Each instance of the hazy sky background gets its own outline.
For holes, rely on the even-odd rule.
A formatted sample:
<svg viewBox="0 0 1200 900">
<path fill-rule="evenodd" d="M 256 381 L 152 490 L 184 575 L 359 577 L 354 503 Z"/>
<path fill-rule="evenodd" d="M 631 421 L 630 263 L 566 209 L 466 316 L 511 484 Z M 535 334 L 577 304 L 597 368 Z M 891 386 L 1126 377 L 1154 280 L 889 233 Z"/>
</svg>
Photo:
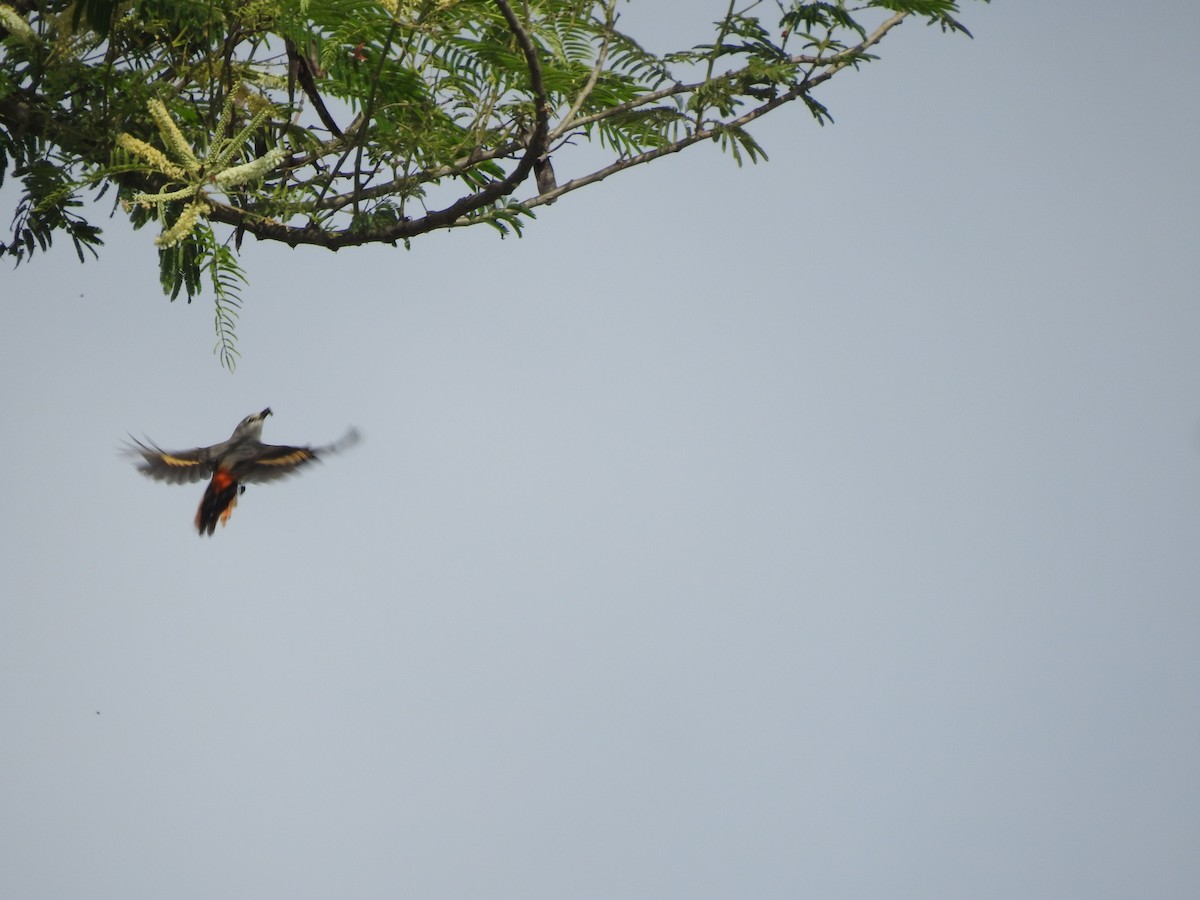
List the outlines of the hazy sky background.
<svg viewBox="0 0 1200 900">
<path fill-rule="evenodd" d="M 965 6 L 974 41 L 908 23 L 884 43 L 883 60 L 822 90 L 838 124 L 819 129 L 800 106 L 771 114 L 754 129 L 772 160 L 745 170 L 705 145 L 562 199 L 515 241 L 482 229 L 430 235 L 404 250 L 298 251 L 246 242 L 252 284 L 240 325 L 242 364 L 232 376 L 212 357 L 211 302 L 169 305 L 158 290 L 152 235 L 110 226 L 102 260 L 79 266 L 67 244 L 0 278 L 4 316 L 0 379 L 6 509 L 0 527 L 0 897 L 27 900 L 422 898 L 429 900 L 623 900 L 635 898 L 1194 898 L 1200 890 L 1200 306 L 1197 290 L 1198 5 L 1183 0 L 1118 7 L 1074 0 Z M 152 484 L 116 452 L 128 431 L 176 449 L 223 440 L 240 418 L 270 404 L 266 440 L 323 443 L 358 425 L 365 443 L 294 480 L 249 488 L 228 527 L 201 541 L 190 524 L 203 487 Z M 724 2 L 641 2 L 623 7 L 623 26 L 660 51 L 705 39 Z"/>
</svg>

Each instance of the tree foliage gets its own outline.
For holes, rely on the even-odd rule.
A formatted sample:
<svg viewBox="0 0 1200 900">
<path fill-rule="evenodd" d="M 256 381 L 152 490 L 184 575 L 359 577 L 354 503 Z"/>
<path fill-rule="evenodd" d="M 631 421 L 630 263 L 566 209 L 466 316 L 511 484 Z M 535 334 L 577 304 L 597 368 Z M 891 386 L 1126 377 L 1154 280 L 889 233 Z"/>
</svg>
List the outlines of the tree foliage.
<svg viewBox="0 0 1200 900">
<path fill-rule="evenodd" d="M 9 238 L 0 249 L 20 262 L 65 235 L 82 259 L 102 244 L 100 229 L 87 218 L 86 194 L 110 194 L 136 227 L 157 222 L 162 281 L 168 295 L 193 297 L 207 284 L 216 292 L 222 353 L 232 365 L 232 329 L 244 280 L 236 259 L 244 236 L 334 249 L 373 243 L 397 244 L 434 229 L 481 224 L 517 234 L 536 209 L 589 184 L 702 141 L 718 141 L 738 162 L 766 157 L 746 126 L 766 113 L 798 99 L 821 124 L 831 119 L 816 90 L 839 72 L 874 60 L 882 38 L 911 16 L 963 33 L 955 0 L 864 0 L 860 3 L 730 0 L 709 43 L 659 56 L 619 29 L 617 0 L 9 0 L 0 0 L 0 181 L 15 176 L 21 187 Z M 553 161 L 585 166 L 562 184 L 555 180 Z"/>
</svg>

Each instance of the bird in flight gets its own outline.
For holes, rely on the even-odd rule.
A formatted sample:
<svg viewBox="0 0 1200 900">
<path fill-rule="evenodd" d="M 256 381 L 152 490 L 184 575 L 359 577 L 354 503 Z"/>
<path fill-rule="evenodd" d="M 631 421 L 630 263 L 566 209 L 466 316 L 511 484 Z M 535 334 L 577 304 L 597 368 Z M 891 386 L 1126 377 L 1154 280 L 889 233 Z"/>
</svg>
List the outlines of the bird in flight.
<svg viewBox="0 0 1200 900">
<path fill-rule="evenodd" d="M 264 444 L 260 441 L 264 420 L 273 413 L 269 407 L 260 412 L 248 415 L 237 426 L 228 440 L 211 446 L 182 451 L 165 451 L 152 443 L 144 443 L 134 438 L 129 452 L 142 458 L 137 469 L 149 478 L 176 484 L 191 483 L 207 478 L 209 482 L 195 518 L 195 525 L 200 535 L 212 535 L 218 522 L 226 523 L 247 483 L 263 483 L 292 474 L 305 465 L 324 456 L 347 448 L 360 440 L 357 430 L 351 429 L 341 440 L 322 447 L 275 445 Z"/>
</svg>

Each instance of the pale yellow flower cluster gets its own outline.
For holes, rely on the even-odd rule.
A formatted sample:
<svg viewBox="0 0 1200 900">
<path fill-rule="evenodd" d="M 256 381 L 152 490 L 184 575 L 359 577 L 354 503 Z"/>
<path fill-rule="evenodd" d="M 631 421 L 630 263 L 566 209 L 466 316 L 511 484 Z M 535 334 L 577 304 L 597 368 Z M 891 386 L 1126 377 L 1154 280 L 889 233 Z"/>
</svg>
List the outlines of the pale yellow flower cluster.
<svg viewBox="0 0 1200 900">
<path fill-rule="evenodd" d="M 32 44 L 37 42 L 37 36 L 31 27 L 14 8 L 5 4 L 0 4 L 0 24 L 8 31 L 10 35 L 23 43 Z"/>
<path fill-rule="evenodd" d="M 276 146 L 267 151 L 263 156 L 244 164 L 228 168 L 215 175 L 213 179 L 215 183 L 224 188 L 236 186 L 248 182 L 260 179 L 277 166 L 285 155 L 282 147 Z"/>
<path fill-rule="evenodd" d="M 187 205 L 174 224 L 155 239 L 155 245 L 164 248 L 169 248 L 179 243 L 193 231 L 197 224 L 201 215 L 207 213 L 209 209 L 208 204 L 201 199 Z"/>
<path fill-rule="evenodd" d="M 227 167 L 206 175 L 202 164 L 164 104 L 158 98 L 148 101 L 147 108 L 170 155 L 147 143 L 126 133 L 120 134 L 116 141 L 118 147 L 140 160 L 153 170 L 184 185 L 179 189 L 157 193 L 137 193 L 132 198 L 132 203 L 163 206 L 167 203 L 191 199 L 174 223 L 154 241 L 160 248 L 174 246 L 191 234 L 202 216 L 211 210 L 203 189 L 209 185 L 226 190 L 264 177 L 284 159 L 285 152 L 282 146 L 273 147 L 260 157 L 239 165 Z M 271 114 L 270 104 L 264 102 L 235 140 L 215 139 L 204 162 L 211 168 L 225 166 L 242 140 L 258 128 Z M 216 134 L 223 135 L 232 113 L 233 101 L 237 92 L 232 92 L 219 119 Z"/>
<path fill-rule="evenodd" d="M 121 133 L 116 140 L 118 147 L 139 158 L 161 173 L 178 180 L 182 180 L 186 177 L 184 170 L 170 161 L 163 152 L 149 144 L 126 133 Z"/>
<path fill-rule="evenodd" d="M 161 101 L 157 99 L 153 99 L 148 102 L 147 107 L 150 114 L 155 123 L 164 142 L 177 158 L 183 162 L 186 170 L 190 174 L 196 174 L 200 168 L 200 163 L 196 158 L 191 147 Z"/>
</svg>

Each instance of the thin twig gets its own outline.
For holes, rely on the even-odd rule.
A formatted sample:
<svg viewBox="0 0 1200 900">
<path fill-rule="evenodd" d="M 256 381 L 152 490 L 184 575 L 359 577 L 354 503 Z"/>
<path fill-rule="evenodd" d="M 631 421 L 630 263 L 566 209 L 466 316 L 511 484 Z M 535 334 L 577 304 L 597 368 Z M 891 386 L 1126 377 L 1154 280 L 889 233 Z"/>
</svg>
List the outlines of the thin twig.
<svg viewBox="0 0 1200 900">
<path fill-rule="evenodd" d="M 567 131 L 574 127 L 574 119 L 595 88 L 605 64 L 615 28 L 616 18 L 615 9 L 617 0 L 608 0 L 603 40 L 595 63 L 587 81 L 567 113 L 549 135 L 549 141 L 553 143 Z"/>
</svg>

